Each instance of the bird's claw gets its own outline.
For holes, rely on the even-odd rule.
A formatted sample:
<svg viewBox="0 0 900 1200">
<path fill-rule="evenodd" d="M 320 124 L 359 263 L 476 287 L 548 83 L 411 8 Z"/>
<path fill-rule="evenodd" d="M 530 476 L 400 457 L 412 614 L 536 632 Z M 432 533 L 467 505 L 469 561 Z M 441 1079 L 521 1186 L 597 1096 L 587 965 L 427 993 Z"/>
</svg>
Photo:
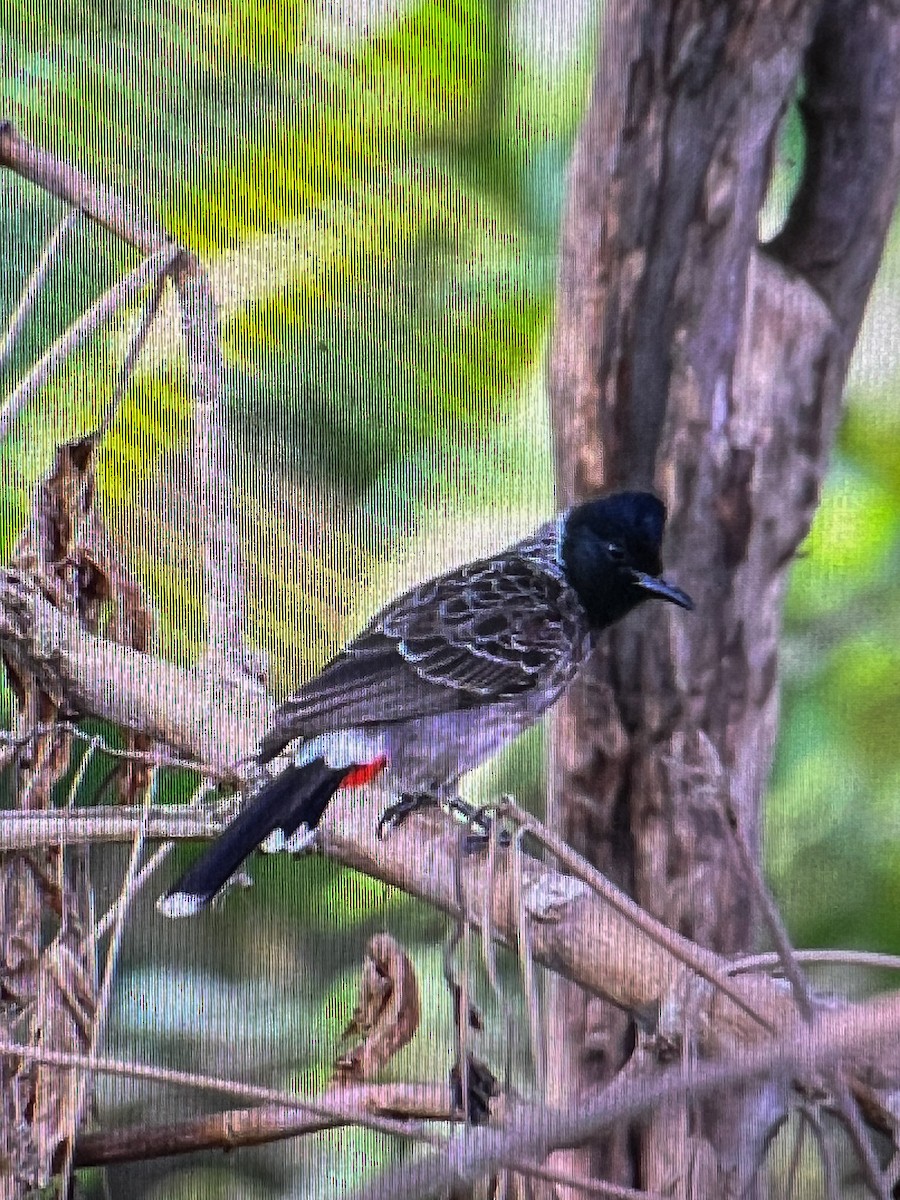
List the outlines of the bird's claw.
<svg viewBox="0 0 900 1200">
<path fill-rule="evenodd" d="M 450 813 L 458 815 L 469 828 L 464 844 L 465 853 L 470 854 L 482 851 L 488 847 L 491 835 L 491 820 L 482 809 L 467 803 L 459 797 L 455 797 L 447 802 L 446 807 Z M 402 825 L 409 815 L 416 811 L 437 806 L 440 802 L 434 795 L 427 793 L 403 794 L 398 801 L 384 809 L 379 818 L 376 829 L 378 839 L 382 840 L 387 832 Z M 497 840 L 499 845 L 505 849 L 511 844 L 511 836 L 507 830 L 500 830 Z"/>
<path fill-rule="evenodd" d="M 455 797 L 447 804 L 451 813 L 458 814 L 469 827 L 462 848 L 467 855 L 481 852 L 489 847 L 491 835 L 492 819 L 486 815 L 485 809 L 468 803 L 459 797 Z M 497 836 L 497 844 L 503 848 L 508 848 L 511 843 L 511 836 L 507 830 L 501 828 Z"/>
<path fill-rule="evenodd" d="M 377 838 L 381 841 L 386 833 L 395 828 L 399 828 L 412 813 L 425 808 L 434 807 L 437 803 L 436 798 L 428 793 L 403 794 L 397 801 L 384 809 L 379 818 L 376 828 Z"/>
</svg>

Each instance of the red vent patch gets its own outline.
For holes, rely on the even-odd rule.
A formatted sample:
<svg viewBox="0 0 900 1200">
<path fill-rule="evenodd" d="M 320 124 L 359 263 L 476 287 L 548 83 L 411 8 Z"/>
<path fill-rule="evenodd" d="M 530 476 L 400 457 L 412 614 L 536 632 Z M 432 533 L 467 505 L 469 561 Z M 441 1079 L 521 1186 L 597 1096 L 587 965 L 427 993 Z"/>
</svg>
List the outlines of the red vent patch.
<svg viewBox="0 0 900 1200">
<path fill-rule="evenodd" d="M 381 755 L 370 763 L 358 765 L 350 769 L 341 781 L 341 788 L 352 788 L 362 786 L 370 782 L 382 772 L 387 765 L 387 755 Z"/>
</svg>

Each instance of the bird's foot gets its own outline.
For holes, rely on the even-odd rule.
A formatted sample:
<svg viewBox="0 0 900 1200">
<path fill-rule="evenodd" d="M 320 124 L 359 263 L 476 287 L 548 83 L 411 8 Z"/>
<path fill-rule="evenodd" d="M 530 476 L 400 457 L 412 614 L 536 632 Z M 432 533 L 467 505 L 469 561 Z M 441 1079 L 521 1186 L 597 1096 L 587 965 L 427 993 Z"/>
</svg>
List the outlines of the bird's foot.
<svg viewBox="0 0 900 1200">
<path fill-rule="evenodd" d="M 463 847 L 466 854 L 478 853 L 488 848 L 491 837 L 492 818 L 487 815 L 488 808 L 472 805 L 465 801 L 460 797 L 455 797 L 447 803 L 447 807 L 451 814 L 458 815 L 469 828 Z M 506 849 L 511 843 L 511 836 L 507 830 L 501 828 L 497 835 L 497 844 Z"/>
<path fill-rule="evenodd" d="M 282 829 L 276 827 L 260 845 L 258 849 L 267 854 L 284 853 L 296 855 L 310 851 L 316 846 L 317 836 L 317 829 L 310 829 L 305 823 L 287 837 Z"/>
<path fill-rule="evenodd" d="M 407 817 L 414 812 L 427 808 L 434 807 L 438 804 L 436 797 L 428 793 L 411 793 L 401 795 L 397 802 L 386 807 L 380 815 L 376 829 L 379 840 L 383 838 L 386 832 L 403 824 Z"/>
</svg>

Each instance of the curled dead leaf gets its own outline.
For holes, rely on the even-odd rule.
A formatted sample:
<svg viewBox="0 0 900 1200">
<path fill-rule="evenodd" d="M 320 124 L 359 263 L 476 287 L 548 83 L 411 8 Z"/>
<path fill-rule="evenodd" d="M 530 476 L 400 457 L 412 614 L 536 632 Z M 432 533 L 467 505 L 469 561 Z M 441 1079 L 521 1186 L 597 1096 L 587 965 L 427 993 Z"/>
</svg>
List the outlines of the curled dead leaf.
<svg viewBox="0 0 900 1200">
<path fill-rule="evenodd" d="M 0 856 L 0 996 L 5 1003 L 4 1026 L 15 1040 L 54 1049 L 83 1052 L 88 1050 L 97 997 L 96 952 L 92 935 L 92 910 L 87 850 L 54 848 Z M 8 564 L 59 610 L 79 620 L 85 629 L 141 650 L 147 650 L 152 626 L 149 611 L 123 566 L 95 508 L 96 487 L 94 465 L 97 438 L 90 436 L 59 446 L 52 469 L 35 490 L 30 520 Z M 84 1100 L 74 1071 L 6 1061 L 0 1071 L 0 1130 L 0 1148 L 18 1179 L 31 1185 L 48 1181 L 57 1150 L 76 1126 Z M 72 766 L 72 735 L 55 724 L 68 715 L 49 671 L 39 676 L 12 643 L 3 646 L 2 659 L 17 701 L 17 748 L 3 764 L 13 772 L 16 805 L 23 810 L 47 810 L 53 805 L 53 791 Z M 115 780 L 122 800 L 135 800 L 147 786 L 148 766 L 125 761 L 116 765 Z M 150 749 L 148 740 L 132 737 L 129 748 Z"/>
<path fill-rule="evenodd" d="M 382 933 L 372 938 L 367 946 L 356 1007 L 343 1036 L 362 1039 L 353 1048 L 336 1060 L 333 1074 L 334 1082 L 347 1083 L 371 1080 L 414 1036 L 419 1025 L 420 1009 L 418 984 L 412 963 L 400 944 L 388 934 Z"/>
</svg>

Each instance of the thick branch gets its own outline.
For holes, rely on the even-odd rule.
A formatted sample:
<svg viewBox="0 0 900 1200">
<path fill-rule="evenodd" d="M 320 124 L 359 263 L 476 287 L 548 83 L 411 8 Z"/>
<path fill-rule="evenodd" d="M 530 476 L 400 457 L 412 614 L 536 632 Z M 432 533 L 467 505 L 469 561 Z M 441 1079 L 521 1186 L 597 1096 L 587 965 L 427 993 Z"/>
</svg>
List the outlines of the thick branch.
<svg viewBox="0 0 900 1200">
<path fill-rule="evenodd" d="M 704 970 L 725 976 L 728 962 L 675 935 L 678 958 L 664 944 L 673 933 L 660 931 L 659 940 L 584 885 L 526 855 L 522 867 L 522 898 L 530 948 L 535 961 L 634 1012 L 651 1012 L 677 988 L 684 975 L 683 961 L 692 959 Z M 330 857 L 391 884 L 457 917 L 461 895 L 468 920 L 478 927 L 487 913 L 494 933 L 507 945 L 516 945 L 522 923 L 512 854 L 498 856 L 493 879 L 476 856 L 457 855 L 458 833 L 446 819 L 436 816 L 410 821 L 385 839 L 378 839 L 374 819 L 388 797 L 376 795 L 365 805 L 340 792 L 328 810 L 322 829 L 323 851 Z M 741 995 L 763 1018 L 777 1028 L 793 1020 L 794 1010 L 790 998 L 768 979 L 758 979 Z M 760 1037 L 760 1023 L 726 1000 L 720 1012 L 721 1023 L 708 1031 L 708 1045 Z"/>
<path fill-rule="evenodd" d="M 900 186 L 900 21 L 895 4 L 888 1 L 860 4 L 853 0 L 825 0 L 804 65 L 806 88 L 801 106 L 806 140 L 806 158 L 801 184 L 782 232 L 769 247 L 770 252 L 809 281 L 827 302 L 846 338 L 849 352 L 882 251 L 885 233 L 895 207 Z"/>
<path fill-rule="evenodd" d="M 252 752 L 260 736 L 270 722 L 274 704 L 260 688 L 205 671 L 192 671 L 88 634 L 77 622 L 59 611 L 19 571 L 0 571 L 0 638 L 13 644 L 49 695 L 58 696 L 67 711 L 93 715 L 165 743 L 175 751 L 224 770 Z"/>
</svg>

